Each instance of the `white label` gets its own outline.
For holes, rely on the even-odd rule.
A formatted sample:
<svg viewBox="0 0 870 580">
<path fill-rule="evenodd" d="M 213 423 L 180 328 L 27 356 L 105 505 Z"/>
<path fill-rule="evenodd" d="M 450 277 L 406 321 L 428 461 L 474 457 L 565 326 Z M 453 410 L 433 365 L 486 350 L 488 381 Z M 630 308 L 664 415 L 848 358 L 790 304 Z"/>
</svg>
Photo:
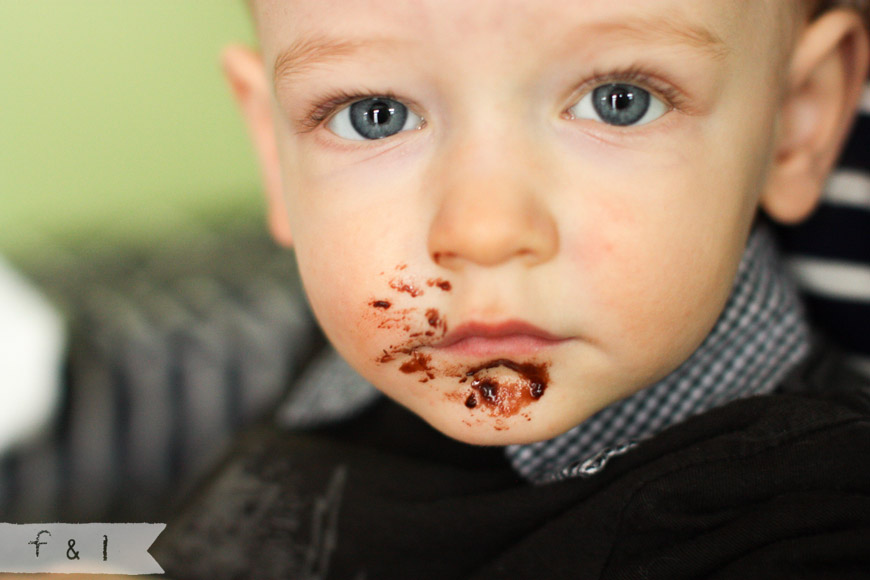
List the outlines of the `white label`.
<svg viewBox="0 0 870 580">
<path fill-rule="evenodd" d="M 162 574 L 163 570 L 147 550 L 167 525 L 162 523 L 94 523 L 72 524 L 59 523 L 25 524 L 0 523 L 0 573 L 71 573 L 140 575 L 145 574 Z"/>
</svg>

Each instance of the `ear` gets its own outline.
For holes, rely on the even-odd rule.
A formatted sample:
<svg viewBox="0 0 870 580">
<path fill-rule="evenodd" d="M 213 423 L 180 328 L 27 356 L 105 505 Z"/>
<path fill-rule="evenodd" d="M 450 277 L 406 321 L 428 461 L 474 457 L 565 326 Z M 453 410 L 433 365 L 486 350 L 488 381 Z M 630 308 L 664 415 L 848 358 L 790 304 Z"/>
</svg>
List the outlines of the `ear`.
<svg viewBox="0 0 870 580">
<path fill-rule="evenodd" d="M 269 227 L 273 237 L 280 244 L 289 248 L 292 244 L 292 239 L 288 216 L 284 199 L 279 159 L 271 103 L 271 94 L 261 55 L 257 52 L 247 47 L 239 45 L 225 47 L 221 59 L 225 75 L 249 130 L 250 136 L 259 158 L 263 183 L 267 199 Z"/>
<path fill-rule="evenodd" d="M 812 212 L 821 196 L 827 177 L 837 159 L 852 122 L 867 73 L 868 61 L 868 42 L 866 30 L 859 15 L 850 10 L 833 10 L 810 23 L 800 35 L 791 59 L 782 109 L 776 150 L 766 187 L 761 197 L 761 205 L 772 218 L 783 223 L 795 223 L 804 219 Z"/>
</svg>

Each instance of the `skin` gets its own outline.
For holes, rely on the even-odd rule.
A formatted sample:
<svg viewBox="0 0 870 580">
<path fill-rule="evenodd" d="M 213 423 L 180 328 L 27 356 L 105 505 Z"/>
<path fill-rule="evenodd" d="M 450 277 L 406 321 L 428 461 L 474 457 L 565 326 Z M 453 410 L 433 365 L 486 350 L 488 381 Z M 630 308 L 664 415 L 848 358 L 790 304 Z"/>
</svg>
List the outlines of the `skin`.
<svg viewBox="0 0 870 580">
<path fill-rule="evenodd" d="M 279 241 L 294 246 L 310 304 L 333 345 L 364 378 L 449 436 L 474 444 L 513 444 L 544 440 L 570 429 L 606 406 L 661 379 L 685 361 L 706 337 L 722 310 L 759 207 L 783 222 L 798 221 L 811 211 L 848 126 L 866 69 L 867 41 L 859 17 L 839 10 L 809 25 L 782 26 L 790 2 L 734 2 L 721 0 L 523 1 L 260 0 L 254 8 L 262 54 L 236 46 L 225 53 L 224 64 L 261 158 L 273 232 Z M 334 119 L 345 103 L 312 120 L 311 112 L 338 91 L 364 97 L 392 94 L 423 120 L 418 126 L 381 140 L 357 141 L 337 135 Z M 626 81 L 645 89 L 667 106 L 664 114 L 645 125 L 622 127 L 572 115 L 574 105 L 610 74 L 628 69 L 644 73 Z M 298 50 L 326 37 L 343 41 L 329 56 Z M 545 376 L 543 395 L 528 395 L 537 371 Z M 496 384 L 499 398 L 486 403 L 485 385 Z M 503 325 L 520 321 L 541 330 Z M 448 347 L 463 327 L 465 340 Z M 496 339 L 480 328 L 499 329 Z"/>
</svg>

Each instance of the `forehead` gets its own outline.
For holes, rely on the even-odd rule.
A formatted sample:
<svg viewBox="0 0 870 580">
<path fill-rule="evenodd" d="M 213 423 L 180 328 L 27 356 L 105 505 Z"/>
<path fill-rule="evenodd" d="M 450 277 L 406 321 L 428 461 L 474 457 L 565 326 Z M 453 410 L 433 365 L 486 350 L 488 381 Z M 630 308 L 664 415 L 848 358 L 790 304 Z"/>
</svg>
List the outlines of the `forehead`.
<svg viewBox="0 0 870 580">
<path fill-rule="evenodd" d="M 735 43 L 750 24 L 774 26 L 781 21 L 783 8 L 796 6 L 797 0 L 621 0 L 617 2 L 610 0 L 461 0 L 405 0 L 398 2 L 387 0 L 257 0 L 254 6 L 260 39 L 265 53 L 275 56 L 293 43 L 304 44 L 308 48 L 323 41 L 341 41 L 348 43 L 369 39 L 394 39 L 417 45 L 425 44 L 451 47 L 463 44 L 464 40 L 486 38 L 503 42 L 493 46 L 494 51 L 520 47 L 535 49 L 551 42 L 552 35 L 561 34 L 605 35 L 618 30 L 638 41 L 681 42 L 717 49 L 720 42 Z"/>
</svg>

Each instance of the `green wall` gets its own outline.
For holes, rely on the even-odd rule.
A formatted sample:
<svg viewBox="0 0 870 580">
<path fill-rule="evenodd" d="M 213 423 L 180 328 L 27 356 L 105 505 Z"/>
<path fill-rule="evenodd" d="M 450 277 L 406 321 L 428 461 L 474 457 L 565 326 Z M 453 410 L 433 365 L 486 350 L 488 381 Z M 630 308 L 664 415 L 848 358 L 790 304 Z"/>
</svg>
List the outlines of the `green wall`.
<svg viewBox="0 0 870 580">
<path fill-rule="evenodd" d="M 56 247 L 86 242 L 139 244 L 177 236 L 228 213 L 262 213 L 257 172 L 245 132 L 221 75 L 218 58 L 221 47 L 231 41 L 252 42 L 252 29 L 241 0 L 0 0 L 0 254 L 25 259 Z"/>
</svg>

